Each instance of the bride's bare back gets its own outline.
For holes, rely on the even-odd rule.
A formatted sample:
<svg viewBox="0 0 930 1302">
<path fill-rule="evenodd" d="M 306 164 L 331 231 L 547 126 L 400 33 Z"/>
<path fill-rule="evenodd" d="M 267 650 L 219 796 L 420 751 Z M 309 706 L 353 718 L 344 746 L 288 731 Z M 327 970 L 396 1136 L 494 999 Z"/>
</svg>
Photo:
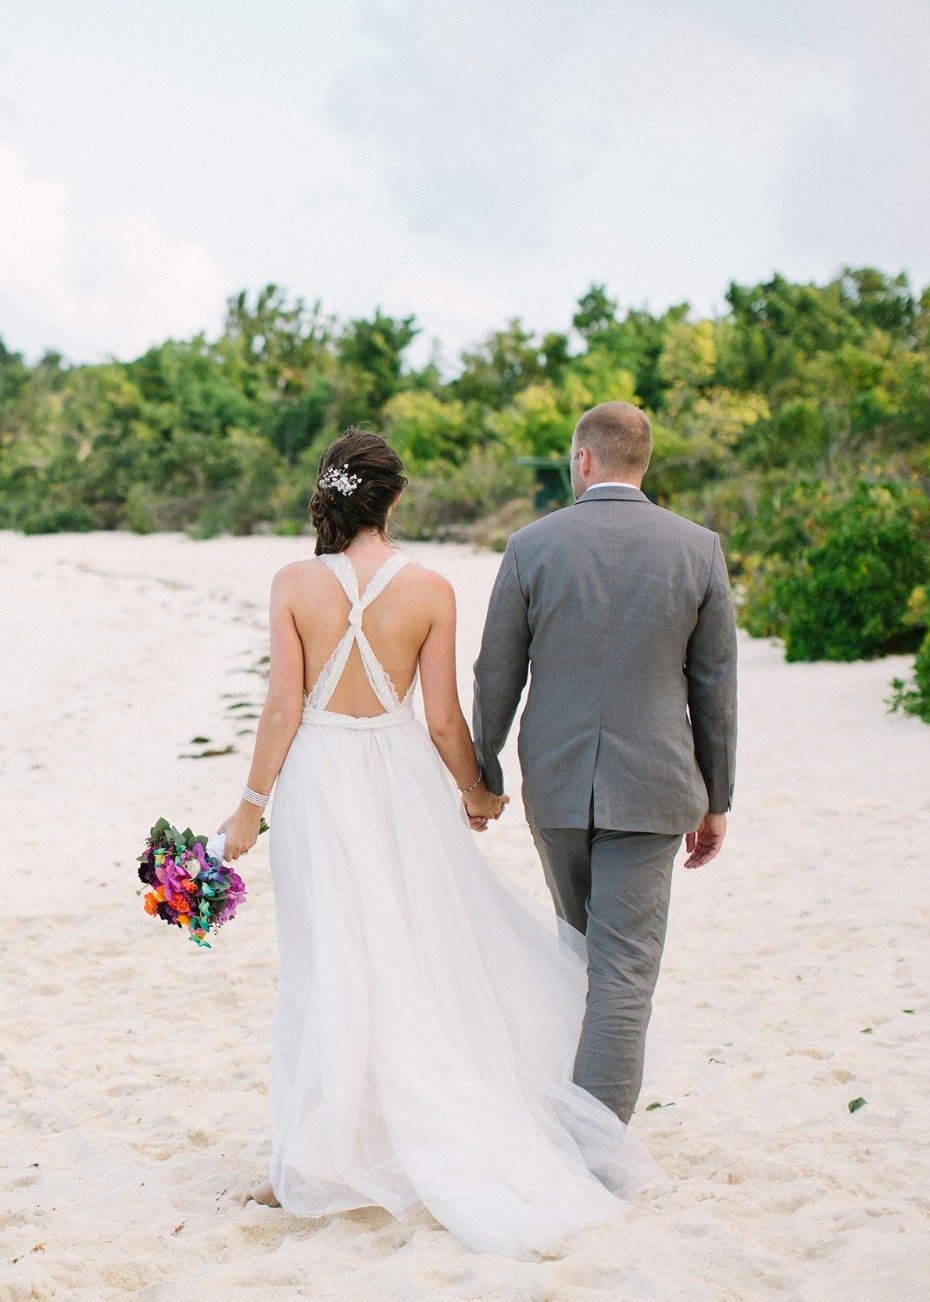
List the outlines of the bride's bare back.
<svg viewBox="0 0 930 1302">
<path fill-rule="evenodd" d="M 393 577 L 388 588 L 378 595 L 364 611 L 362 627 L 375 655 L 388 674 L 399 699 L 403 699 L 412 684 L 422 650 L 435 623 L 438 585 L 445 582 L 436 575 L 410 564 Z M 309 694 L 345 633 L 351 604 L 338 579 L 321 560 L 298 563 L 302 582 L 291 585 L 291 611 L 303 651 L 305 692 Z M 369 681 L 357 644 L 353 644 L 344 670 L 325 708 L 331 712 L 369 718 L 384 711 Z M 345 554 L 355 573 L 362 595 L 371 579 L 394 553 L 386 546 L 356 554 L 350 548 Z"/>
</svg>

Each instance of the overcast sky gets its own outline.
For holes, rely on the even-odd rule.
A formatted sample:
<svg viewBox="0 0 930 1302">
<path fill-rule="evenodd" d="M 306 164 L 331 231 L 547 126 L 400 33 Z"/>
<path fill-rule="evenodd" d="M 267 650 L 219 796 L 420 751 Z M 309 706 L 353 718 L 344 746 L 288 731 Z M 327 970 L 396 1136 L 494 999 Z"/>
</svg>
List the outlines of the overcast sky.
<svg viewBox="0 0 930 1302">
<path fill-rule="evenodd" d="M 930 280 L 930 0 L 281 0 L 0 0 L 0 338 L 32 359 L 52 347 L 74 360 L 135 356 L 152 342 L 218 328 L 227 294 L 275 281 L 341 315 L 415 312 L 424 330 L 421 355 L 436 336 L 450 362 L 460 349 L 516 314 L 538 330 L 568 327 L 574 302 L 592 280 L 604 281 L 622 304 L 658 308 L 686 299 L 702 312 L 720 305 L 728 280 L 755 281 L 779 270 L 792 278 L 823 279 L 847 263 L 908 271 L 921 287 Z"/>
</svg>

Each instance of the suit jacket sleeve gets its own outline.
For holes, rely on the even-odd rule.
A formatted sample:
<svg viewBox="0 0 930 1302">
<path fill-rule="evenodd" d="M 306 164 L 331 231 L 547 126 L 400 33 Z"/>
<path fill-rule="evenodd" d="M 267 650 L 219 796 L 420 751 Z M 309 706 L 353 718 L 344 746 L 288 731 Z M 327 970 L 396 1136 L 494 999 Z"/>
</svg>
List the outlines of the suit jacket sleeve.
<svg viewBox="0 0 930 1302">
<path fill-rule="evenodd" d="M 710 812 L 725 812 L 731 809 L 734 785 L 737 715 L 736 703 L 737 655 L 735 622 L 728 574 L 719 540 L 715 535 L 710 578 L 689 643 L 685 668 L 688 681 L 688 702 L 697 762 L 707 788 Z"/>
<path fill-rule="evenodd" d="M 479 655 L 475 665 L 473 731 L 478 760 L 490 790 L 500 795 L 503 791 L 503 776 L 499 757 L 513 721 L 527 677 L 530 636 L 526 598 L 521 587 L 514 546 L 512 538 L 506 548 L 491 597 Z"/>
</svg>

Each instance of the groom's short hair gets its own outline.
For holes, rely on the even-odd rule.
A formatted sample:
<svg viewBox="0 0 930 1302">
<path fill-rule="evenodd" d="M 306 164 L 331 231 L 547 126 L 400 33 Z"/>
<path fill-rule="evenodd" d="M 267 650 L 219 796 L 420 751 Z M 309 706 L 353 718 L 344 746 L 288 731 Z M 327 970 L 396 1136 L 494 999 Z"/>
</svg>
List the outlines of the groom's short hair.
<svg viewBox="0 0 930 1302">
<path fill-rule="evenodd" d="M 630 403 L 614 401 L 601 404 L 590 409 L 581 416 L 575 431 L 579 445 L 587 448 L 605 470 L 612 473 L 631 472 L 644 475 L 651 457 L 652 443 L 650 422 L 643 411 Z"/>
</svg>

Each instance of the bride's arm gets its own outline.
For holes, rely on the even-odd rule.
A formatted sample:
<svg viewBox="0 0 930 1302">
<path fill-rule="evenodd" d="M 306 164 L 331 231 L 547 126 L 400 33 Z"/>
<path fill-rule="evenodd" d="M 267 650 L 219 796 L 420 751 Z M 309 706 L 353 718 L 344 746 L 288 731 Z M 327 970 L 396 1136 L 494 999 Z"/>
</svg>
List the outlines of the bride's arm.
<svg viewBox="0 0 930 1302">
<path fill-rule="evenodd" d="M 270 793 L 300 722 L 303 705 L 304 675 L 303 651 L 288 599 L 290 581 L 289 566 L 273 577 L 270 605 L 270 665 L 267 695 L 257 728 L 247 787 L 263 796 Z M 235 859 L 254 845 L 258 837 L 263 808 L 243 798 L 234 814 L 217 829 L 226 832 L 226 859 Z"/>
<path fill-rule="evenodd" d="M 419 664 L 424 707 L 429 735 L 460 790 L 465 790 L 465 806 L 470 817 L 479 820 L 498 817 L 508 799 L 488 792 L 478 763 L 472 738 L 461 709 L 457 690 L 455 649 L 456 611 L 454 591 L 448 581 L 434 573 L 432 579 L 431 628 L 419 652 Z"/>
</svg>

